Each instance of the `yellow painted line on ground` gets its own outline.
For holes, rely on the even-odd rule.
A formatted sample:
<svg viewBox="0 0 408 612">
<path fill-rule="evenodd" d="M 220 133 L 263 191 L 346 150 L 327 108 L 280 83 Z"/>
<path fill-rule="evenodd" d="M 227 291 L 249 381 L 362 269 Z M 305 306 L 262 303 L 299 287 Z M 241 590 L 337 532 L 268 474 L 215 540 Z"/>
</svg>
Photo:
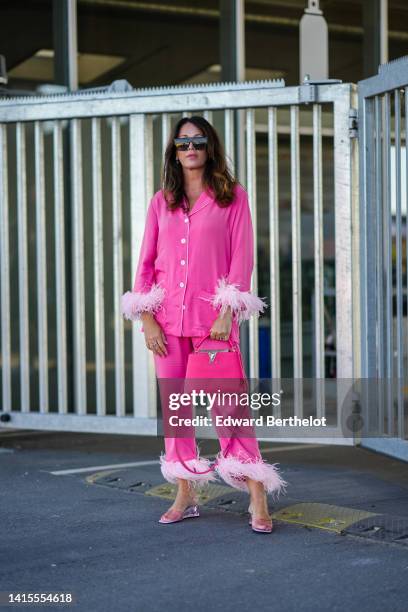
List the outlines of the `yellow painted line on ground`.
<svg viewBox="0 0 408 612">
<path fill-rule="evenodd" d="M 318 528 L 339 533 L 346 528 L 355 523 L 361 520 L 369 517 L 378 515 L 378 513 L 373 513 L 357 509 L 321 503 L 298 503 L 282 509 L 272 514 L 272 518 L 285 522 L 299 524 L 305 526 Z"/>
</svg>

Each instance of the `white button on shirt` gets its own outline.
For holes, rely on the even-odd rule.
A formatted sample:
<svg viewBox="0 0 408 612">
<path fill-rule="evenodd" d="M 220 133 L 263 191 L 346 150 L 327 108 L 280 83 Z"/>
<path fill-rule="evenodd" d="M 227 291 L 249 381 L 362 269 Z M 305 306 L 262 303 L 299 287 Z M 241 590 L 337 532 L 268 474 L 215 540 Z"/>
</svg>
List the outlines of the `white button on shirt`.
<svg viewBox="0 0 408 612">
<path fill-rule="evenodd" d="M 181 244 L 182 242 L 184 244 L 186 241 L 185 237 L 184 239 L 183 237 L 181 240 Z"/>
<path fill-rule="evenodd" d="M 184 287 L 184 283 L 182 282 L 180 282 L 180 287 Z"/>
<path fill-rule="evenodd" d="M 188 223 L 189 222 L 188 218 L 185 218 L 185 223 Z"/>
<path fill-rule="evenodd" d="M 185 265 L 185 261 L 183 258 L 180 263 L 182 264 L 180 265 Z"/>
</svg>

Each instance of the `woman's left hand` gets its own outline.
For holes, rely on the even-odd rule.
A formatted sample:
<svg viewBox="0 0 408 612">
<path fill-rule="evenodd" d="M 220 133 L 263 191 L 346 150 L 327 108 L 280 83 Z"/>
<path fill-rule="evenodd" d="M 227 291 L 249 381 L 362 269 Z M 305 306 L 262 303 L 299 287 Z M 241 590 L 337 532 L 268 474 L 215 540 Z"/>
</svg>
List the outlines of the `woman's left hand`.
<svg viewBox="0 0 408 612">
<path fill-rule="evenodd" d="M 232 326 L 232 314 L 229 309 L 225 314 L 225 315 L 217 317 L 212 326 L 210 332 L 210 338 L 217 340 L 228 340 L 231 332 Z"/>
</svg>

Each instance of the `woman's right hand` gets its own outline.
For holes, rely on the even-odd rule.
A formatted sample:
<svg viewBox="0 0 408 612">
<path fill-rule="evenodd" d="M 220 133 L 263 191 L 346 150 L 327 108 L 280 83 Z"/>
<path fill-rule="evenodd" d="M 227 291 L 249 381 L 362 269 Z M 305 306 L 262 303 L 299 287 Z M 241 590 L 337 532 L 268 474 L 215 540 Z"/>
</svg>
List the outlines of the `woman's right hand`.
<svg viewBox="0 0 408 612">
<path fill-rule="evenodd" d="M 154 354 L 161 356 L 167 356 L 168 352 L 166 347 L 167 341 L 164 332 L 151 313 L 146 312 L 141 315 L 142 320 L 146 346 L 150 350 L 152 350 Z"/>
</svg>

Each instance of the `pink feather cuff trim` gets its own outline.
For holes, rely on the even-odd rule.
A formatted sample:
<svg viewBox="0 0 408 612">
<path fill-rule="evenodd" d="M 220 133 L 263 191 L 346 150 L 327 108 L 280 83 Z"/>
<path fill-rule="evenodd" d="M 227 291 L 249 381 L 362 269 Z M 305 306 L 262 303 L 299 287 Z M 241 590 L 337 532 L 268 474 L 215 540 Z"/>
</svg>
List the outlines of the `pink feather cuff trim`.
<svg viewBox="0 0 408 612">
<path fill-rule="evenodd" d="M 123 316 L 127 319 L 134 321 L 139 320 L 141 317 L 142 312 L 150 312 L 153 314 L 159 310 L 165 295 L 165 291 L 160 285 L 153 284 L 150 290 L 146 293 L 129 291 L 124 294 L 121 299 L 121 311 Z"/>
<path fill-rule="evenodd" d="M 215 293 L 211 301 L 212 305 L 216 308 L 220 308 L 220 316 L 224 315 L 228 307 L 230 307 L 236 320 L 240 324 L 242 321 L 247 320 L 254 315 L 259 316 L 268 305 L 261 298 L 249 292 L 240 291 L 237 285 L 233 283 L 229 284 L 226 278 L 222 278 L 217 281 Z"/>
<path fill-rule="evenodd" d="M 193 473 L 186 469 L 180 461 L 167 461 L 165 455 L 161 453 L 160 460 L 161 471 L 163 476 L 168 482 L 177 484 L 177 478 L 188 480 L 195 486 L 213 481 L 217 481 L 217 477 L 214 470 L 206 471 L 210 469 L 211 465 L 209 460 L 199 457 L 183 461 L 192 471 L 196 470 L 198 473 Z"/>
<path fill-rule="evenodd" d="M 221 451 L 217 456 L 217 471 L 220 476 L 226 483 L 235 488 L 250 493 L 246 481 L 246 477 L 263 483 L 266 493 L 278 498 L 281 493 L 285 493 L 285 489 L 288 484 L 281 476 L 278 469 L 275 464 L 269 464 L 261 458 L 257 458 L 255 461 L 251 461 L 247 458 L 242 460 L 235 456 L 230 456 L 224 457 Z"/>
</svg>

